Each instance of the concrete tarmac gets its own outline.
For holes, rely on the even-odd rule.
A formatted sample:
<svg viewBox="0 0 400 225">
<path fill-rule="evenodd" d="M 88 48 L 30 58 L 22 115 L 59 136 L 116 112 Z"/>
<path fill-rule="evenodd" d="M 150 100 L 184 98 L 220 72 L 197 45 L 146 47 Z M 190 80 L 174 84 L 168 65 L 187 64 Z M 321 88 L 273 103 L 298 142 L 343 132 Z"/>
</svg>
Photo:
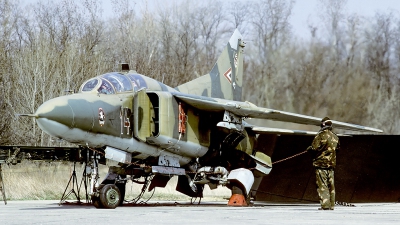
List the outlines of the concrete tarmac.
<svg viewBox="0 0 400 225">
<path fill-rule="evenodd" d="M 338 206 L 332 211 L 318 211 L 319 204 L 296 204 L 256 203 L 251 207 L 228 207 L 225 202 L 203 202 L 199 205 L 191 205 L 187 202 L 150 202 L 146 205 L 135 206 L 131 205 L 126 205 L 112 209 L 97 209 L 88 204 L 63 204 L 59 207 L 59 201 L 38 201 L 9 201 L 7 205 L 0 201 L 0 225 L 25 224 L 72 224 L 76 225 L 85 224 L 172 224 L 200 224 L 204 225 L 223 224 L 294 224 L 298 225 L 305 224 L 309 225 L 316 224 L 321 225 L 338 224 L 342 225 L 347 224 L 379 225 L 384 224 L 400 224 L 400 203 L 354 204 L 355 207 Z"/>
</svg>

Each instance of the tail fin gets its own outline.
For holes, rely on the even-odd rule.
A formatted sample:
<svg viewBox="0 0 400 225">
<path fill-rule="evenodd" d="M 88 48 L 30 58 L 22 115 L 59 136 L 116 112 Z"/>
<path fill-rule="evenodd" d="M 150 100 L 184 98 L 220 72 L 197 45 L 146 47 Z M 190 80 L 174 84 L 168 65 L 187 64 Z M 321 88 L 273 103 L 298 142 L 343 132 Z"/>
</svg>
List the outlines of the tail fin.
<svg viewBox="0 0 400 225">
<path fill-rule="evenodd" d="M 236 29 L 211 71 L 209 73 L 191 81 L 181 85 L 176 88 L 180 92 L 189 94 L 226 99 L 231 100 L 241 101 L 242 95 L 243 71 L 243 49 L 245 44 L 242 40 L 242 36 L 238 30 Z"/>
</svg>

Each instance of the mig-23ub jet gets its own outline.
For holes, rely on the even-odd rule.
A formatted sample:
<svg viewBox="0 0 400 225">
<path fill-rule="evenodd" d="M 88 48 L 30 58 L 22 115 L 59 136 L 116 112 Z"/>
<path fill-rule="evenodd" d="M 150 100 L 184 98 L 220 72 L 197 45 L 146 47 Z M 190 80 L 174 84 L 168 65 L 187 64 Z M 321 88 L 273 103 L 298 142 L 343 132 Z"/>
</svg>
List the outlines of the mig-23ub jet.
<svg viewBox="0 0 400 225">
<path fill-rule="evenodd" d="M 124 198 L 126 181 L 145 177 L 144 185 L 148 185 L 149 190 L 155 187 L 164 187 L 172 176 L 178 176 L 178 180 L 176 190 L 192 197 L 202 197 L 203 188 L 206 183 L 212 190 L 220 185 L 230 188 L 233 193 L 228 205 L 245 205 L 250 196 L 250 190 L 256 190 L 263 176 L 268 175 L 272 168 L 271 157 L 255 149 L 258 134 L 314 134 L 305 131 L 301 131 L 253 126 L 246 122 L 245 118 L 256 118 L 320 126 L 321 117 L 319 118 L 259 107 L 249 102 L 242 102 L 243 62 L 243 50 L 245 46 L 240 33 L 236 29 L 210 73 L 175 88 L 170 87 L 158 81 L 132 71 L 107 73 L 88 80 L 82 84 L 78 93 L 51 99 L 39 107 L 35 113 L 28 115 L 35 118 L 40 128 L 50 135 L 91 149 L 100 154 L 104 154 L 109 171 L 105 178 L 101 181 L 98 174 L 97 160 L 94 156 L 89 193 L 95 207 L 114 208 L 121 204 Z M 332 121 L 336 128 L 364 131 L 381 132 L 381 130 L 337 121 Z"/>
</svg>

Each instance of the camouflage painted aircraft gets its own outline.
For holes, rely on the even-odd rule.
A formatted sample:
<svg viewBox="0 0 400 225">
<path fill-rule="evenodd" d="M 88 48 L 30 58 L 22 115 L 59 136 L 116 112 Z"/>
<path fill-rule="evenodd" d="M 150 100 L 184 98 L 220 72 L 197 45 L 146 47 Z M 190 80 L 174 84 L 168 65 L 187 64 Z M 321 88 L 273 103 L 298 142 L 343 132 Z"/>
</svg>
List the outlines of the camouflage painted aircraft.
<svg viewBox="0 0 400 225">
<path fill-rule="evenodd" d="M 178 176 L 177 191 L 193 197 L 201 197 L 205 183 L 212 189 L 222 185 L 232 189 L 232 195 L 228 205 L 246 205 L 251 196 L 250 190 L 256 190 L 263 176 L 268 175 L 272 168 L 271 157 L 255 149 L 258 134 L 288 134 L 313 135 L 317 132 L 261 127 L 247 123 L 245 118 L 256 118 L 320 126 L 321 118 L 314 117 L 259 107 L 247 101 L 242 102 L 243 66 L 243 50 L 245 46 L 240 33 L 236 29 L 210 73 L 174 88 L 128 69 L 121 72 L 107 73 L 88 80 L 82 84 L 78 93 L 49 100 L 39 107 L 35 113 L 27 115 L 34 117 L 42 130 L 52 136 L 92 149 L 97 153 L 104 154 L 109 171 L 104 180 L 99 181 L 97 156 L 93 158 L 90 188 L 90 196 L 95 207 L 102 208 L 114 208 L 121 204 L 124 198 L 126 181 L 145 177 L 144 183 L 150 190 L 156 187 L 164 187 L 172 176 Z M 360 131 L 383 132 L 378 129 L 336 121 L 332 121 L 336 128 Z"/>
</svg>

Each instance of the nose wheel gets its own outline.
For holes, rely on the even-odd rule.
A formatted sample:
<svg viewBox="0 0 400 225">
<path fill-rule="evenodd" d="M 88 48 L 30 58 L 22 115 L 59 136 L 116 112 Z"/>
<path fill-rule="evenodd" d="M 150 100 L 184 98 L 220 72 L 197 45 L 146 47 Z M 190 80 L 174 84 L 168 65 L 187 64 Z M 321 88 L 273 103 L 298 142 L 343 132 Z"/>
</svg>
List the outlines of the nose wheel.
<svg viewBox="0 0 400 225">
<path fill-rule="evenodd" d="M 95 196 L 92 197 L 92 201 L 94 206 L 97 208 L 104 208 L 113 209 L 120 205 L 121 201 L 122 200 L 120 191 L 116 185 L 114 184 L 107 184 L 99 190 L 99 197 Z"/>
</svg>

